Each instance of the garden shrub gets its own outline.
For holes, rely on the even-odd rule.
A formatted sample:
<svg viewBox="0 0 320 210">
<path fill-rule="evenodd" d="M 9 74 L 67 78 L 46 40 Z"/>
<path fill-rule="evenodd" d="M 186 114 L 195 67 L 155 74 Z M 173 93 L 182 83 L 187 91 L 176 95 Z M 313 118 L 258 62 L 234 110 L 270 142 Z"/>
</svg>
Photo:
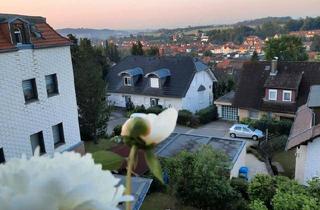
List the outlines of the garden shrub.
<svg viewBox="0 0 320 210">
<path fill-rule="evenodd" d="M 268 209 L 265 205 L 263 201 L 259 200 L 255 200 L 251 202 L 249 206 L 249 209 L 252 210 L 268 210 Z"/>
<path fill-rule="evenodd" d="M 180 110 L 178 113 L 178 117 L 177 122 L 178 124 L 194 128 L 199 126 L 200 124 L 200 122 L 198 116 L 193 115 L 193 113 L 187 110 Z"/>
<path fill-rule="evenodd" d="M 163 110 L 162 106 L 158 105 L 159 106 L 155 106 L 149 107 L 146 111 L 146 113 L 150 113 L 157 114 L 161 113 L 164 109 Z"/>
<path fill-rule="evenodd" d="M 223 153 L 219 151 L 213 150 L 211 146 L 205 146 L 193 153 L 184 151 L 174 157 L 167 160 L 166 168 L 168 169 L 170 179 L 169 183 L 175 195 L 182 203 L 201 209 L 237 209 L 235 206 L 240 199 L 240 194 L 238 193 L 231 187 L 229 177 L 229 172 L 228 168 L 230 163 L 227 156 Z"/>
<path fill-rule="evenodd" d="M 250 125 L 257 129 L 262 130 L 260 131 L 266 132 L 266 128 L 270 134 L 283 135 L 289 135 L 292 124 L 293 123 L 289 120 L 277 120 L 273 118 L 271 118 L 267 116 L 263 116 L 262 118 L 258 120 L 254 120 L 249 118 L 245 118 L 239 122 L 243 123 L 241 124 L 245 124 Z"/>
<path fill-rule="evenodd" d="M 199 120 L 201 124 L 205 124 L 215 120 L 218 118 L 218 115 L 216 106 L 212 105 L 208 107 L 200 110 L 195 114 L 199 117 Z"/>
<path fill-rule="evenodd" d="M 134 113 L 146 113 L 146 109 L 145 109 L 144 105 L 140 105 L 142 106 L 136 106 L 134 109 Z"/>
<path fill-rule="evenodd" d="M 190 111 L 186 110 L 181 110 L 178 112 L 178 116 L 177 123 L 183 125 L 189 125 L 191 121 L 191 119 L 193 116 L 193 115 Z"/>
<path fill-rule="evenodd" d="M 283 135 L 279 136 L 277 136 L 270 139 L 263 144 L 261 144 L 262 149 L 267 152 L 271 154 L 282 151 L 284 151 L 287 142 L 288 136 L 284 135 Z"/>
<path fill-rule="evenodd" d="M 243 198 L 247 199 L 249 198 L 248 193 L 248 184 L 247 180 L 246 180 L 243 178 L 237 178 L 233 177 L 231 180 L 231 185 L 234 189 L 235 190 L 241 194 Z"/>
<path fill-rule="evenodd" d="M 113 136 L 119 136 L 121 134 L 122 126 L 123 125 L 116 125 L 113 129 L 113 134 L 112 132 Z"/>
</svg>

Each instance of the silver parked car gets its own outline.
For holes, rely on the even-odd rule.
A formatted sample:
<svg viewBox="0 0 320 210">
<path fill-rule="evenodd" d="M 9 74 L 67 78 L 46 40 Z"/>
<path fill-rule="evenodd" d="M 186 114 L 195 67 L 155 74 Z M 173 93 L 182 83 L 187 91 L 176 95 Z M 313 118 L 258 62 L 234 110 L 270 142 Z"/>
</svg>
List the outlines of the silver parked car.
<svg viewBox="0 0 320 210">
<path fill-rule="evenodd" d="M 264 136 L 263 132 L 250 126 L 243 124 L 235 124 L 229 129 L 229 133 L 232 138 L 241 137 L 248 138 L 252 138 L 253 140 L 257 140 L 264 137 Z"/>
</svg>

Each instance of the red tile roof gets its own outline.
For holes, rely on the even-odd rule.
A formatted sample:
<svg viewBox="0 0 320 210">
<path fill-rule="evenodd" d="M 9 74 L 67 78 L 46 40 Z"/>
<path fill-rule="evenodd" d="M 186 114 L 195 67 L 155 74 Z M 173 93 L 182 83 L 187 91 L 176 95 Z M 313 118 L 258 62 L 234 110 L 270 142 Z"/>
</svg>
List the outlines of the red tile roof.
<svg viewBox="0 0 320 210">
<path fill-rule="evenodd" d="M 72 44 L 69 39 L 66 38 L 57 33 L 48 23 L 47 25 L 45 18 L 28 16 L 14 15 L 0 14 L 0 52 L 5 52 L 14 50 L 18 50 L 18 47 L 12 43 L 11 39 L 11 35 L 10 28 L 11 21 L 15 21 L 15 19 L 19 19 L 20 23 L 22 21 L 28 24 L 27 30 L 28 31 L 31 27 L 42 35 L 37 38 L 30 30 L 30 41 L 33 48 L 43 48 L 61 46 L 71 45 Z"/>
</svg>

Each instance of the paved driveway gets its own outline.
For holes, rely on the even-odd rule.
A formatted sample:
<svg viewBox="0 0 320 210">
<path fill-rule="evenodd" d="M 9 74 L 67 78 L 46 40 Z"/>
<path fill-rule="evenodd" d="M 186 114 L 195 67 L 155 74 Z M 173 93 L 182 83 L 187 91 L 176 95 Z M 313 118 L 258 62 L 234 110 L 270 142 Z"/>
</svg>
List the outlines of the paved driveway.
<svg viewBox="0 0 320 210">
<path fill-rule="evenodd" d="M 195 129 L 183 127 L 178 125 L 176 129 L 176 132 L 179 132 L 179 130 L 183 130 L 186 131 L 182 133 L 193 134 L 208 136 L 218 137 L 222 138 L 227 138 L 229 137 L 228 130 L 232 125 L 232 123 L 227 121 L 219 120 L 218 120 L 199 127 Z"/>
<path fill-rule="evenodd" d="M 220 137 L 229 138 L 228 131 L 229 127 L 231 127 L 232 123 L 227 121 L 219 120 L 218 120 L 199 127 L 194 129 L 195 128 L 191 128 L 183 126 L 177 125 L 174 131 L 174 132 L 181 133 L 194 134 L 207 136 Z M 110 134 L 112 133 L 114 127 L 118 125 L 122 125 L 127 119 L 128 118 L 124 117 L 124 113 L 120 112 L 116 111 L 118 112 L 112 112 L 108 123 L 108 127 L 107 131 L 109 135 Z"/>
</svg>

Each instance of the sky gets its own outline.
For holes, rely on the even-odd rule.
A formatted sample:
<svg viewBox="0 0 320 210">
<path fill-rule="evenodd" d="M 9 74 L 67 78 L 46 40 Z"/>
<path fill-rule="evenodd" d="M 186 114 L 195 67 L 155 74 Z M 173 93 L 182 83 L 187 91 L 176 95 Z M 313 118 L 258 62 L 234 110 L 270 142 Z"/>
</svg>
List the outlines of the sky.
<svg viewBox="0 0 320 210">
<path fill-rule="evenodd" d="M 234 23 L 238 21 L 270 16 L 291 16 L 295 18 L 309 16 L 320 16 L 320 0 L 0 0 L 0 13 L 7 13 L 42 16 L 46 17 L 49 24 L 55 28 L 76 27 L 122 29 L 146 29 L 169 28 L 214 24 L 223 24 Z"/>
</svg>

